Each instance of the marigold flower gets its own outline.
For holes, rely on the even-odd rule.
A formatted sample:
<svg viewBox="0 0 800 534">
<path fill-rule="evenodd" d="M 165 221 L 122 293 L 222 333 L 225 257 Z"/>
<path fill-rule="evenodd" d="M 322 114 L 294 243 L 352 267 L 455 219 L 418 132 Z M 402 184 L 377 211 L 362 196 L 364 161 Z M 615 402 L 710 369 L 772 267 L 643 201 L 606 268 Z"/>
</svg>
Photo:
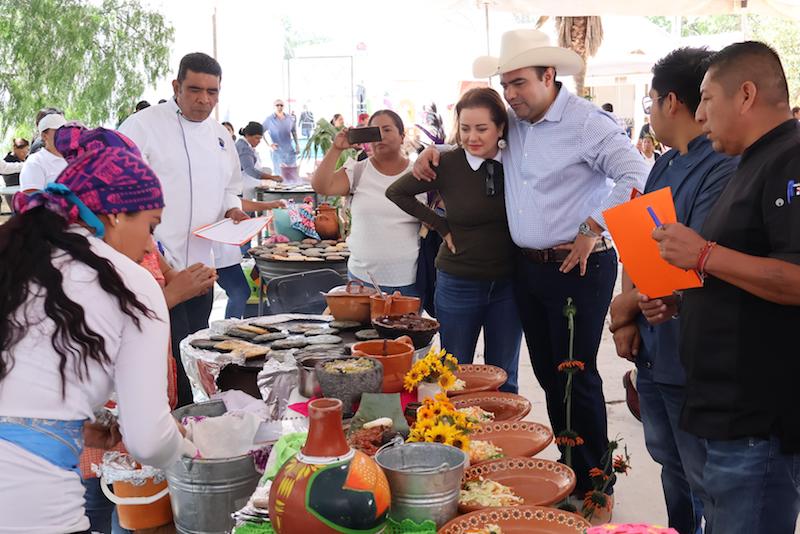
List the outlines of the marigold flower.
<svg viewBox="0 0 800 534">
<path fill-rule="evenodd" d="M 579 446 L 584 444 L 584 440 L 575 431 L 567 430 L 562 430 L 555 439 L 555 443 L 560 446 L 565 446 L 574 447 Z"/>
<path fill-rule="evenodd" d="M 563 361 L 558 365 L 557 370 L 561 372 L 571 373 L 575 373 L 579 371 L 583 371 L 585 368 L 585 363 L 579 360 L 569 359 Z"/>
<path fill-rule="evenodd" d="M 602 481 L 608 480 L 609 476 L 602 470 L 598 468 L 594 467 L 589 470 L 589 474 L 590 478 L 595 479 L 599 479 Z"/>
<path fill-rule="evenodd" d="M 630 464 L 628 456 L 618 455 L 613 459 L 613 470 L 617 473 L 626 474 L 632 468 Z"/>
<path fill-rule="evenodd" d="M 600 491 L 595 490 L 589 492 L 585 495 L 583 507 L 584 513 L 592 513 L 597 510 L 606 509 L 610 510 L 611 506 L 611 502 L 607 494 Z"/>
</svg>

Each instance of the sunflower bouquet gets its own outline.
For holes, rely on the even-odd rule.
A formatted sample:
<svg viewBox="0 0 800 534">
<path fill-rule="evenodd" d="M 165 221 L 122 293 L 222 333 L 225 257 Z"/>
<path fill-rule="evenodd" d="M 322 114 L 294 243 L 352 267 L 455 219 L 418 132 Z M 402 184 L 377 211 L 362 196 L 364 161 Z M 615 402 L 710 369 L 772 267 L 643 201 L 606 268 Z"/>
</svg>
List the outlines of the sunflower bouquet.
<svg viewBox="0 0 800 534">
<path fill-rule="evenodd" d="M 407 391 L 411 392 L 422 382 L 433 383 L 437 383 L 442 389 L 446 391 L 452 388 L 456 382 L 456 378 L 455 374 L 459 369 L 458 360 L 451 354 L 447 353 L 445 349 L 438 350 L 431 348 L 427 355 L 416 362 L 404 377 L 404 386 Z"/>
<path fill-rule="evenodd" d="M 457 411 L 445 393 L 437 393 L 433 399 L 425 399 L 422 405 L 418 408 L 416 421 L 411 427 L 408 442 L 428 442 L 439 443 L 454 446 L 468 453 L 470 444 L 469 435 L 474 425 L 468 421 L 465 415 Z"/>
</svg>

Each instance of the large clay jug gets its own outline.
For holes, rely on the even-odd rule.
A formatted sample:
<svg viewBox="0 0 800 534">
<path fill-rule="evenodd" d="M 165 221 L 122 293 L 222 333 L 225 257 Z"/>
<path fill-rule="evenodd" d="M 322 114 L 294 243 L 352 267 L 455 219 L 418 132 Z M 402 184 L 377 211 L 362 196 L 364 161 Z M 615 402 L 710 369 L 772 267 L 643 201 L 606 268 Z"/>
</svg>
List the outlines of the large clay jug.
<svg viewBox="0 0 800 534">
<path fill-rule="evenodd" d="M 388 482 L 381 468 L 369 456 L 350 448 L 345 438 L 342 425 L 342 402 L 337 399 L 322 398 L 311 401 L 309 405 L 310 427 L 306 443 L 299 453 L 285 463 L 274 479 L 269 496 L 269 512 L 273 529 L 279 534 L 308 533 L 320 534 L 357 532 L 367 534 L 379 532 L 384 528 L 391 500 Z"/>
<path fill-rule="evenodd" d="M 316 230 L 322 239 L 339 239 L 339 222 L 337 209 L 326 203 L 318 205 L 314 221 Z"/>
</svg>

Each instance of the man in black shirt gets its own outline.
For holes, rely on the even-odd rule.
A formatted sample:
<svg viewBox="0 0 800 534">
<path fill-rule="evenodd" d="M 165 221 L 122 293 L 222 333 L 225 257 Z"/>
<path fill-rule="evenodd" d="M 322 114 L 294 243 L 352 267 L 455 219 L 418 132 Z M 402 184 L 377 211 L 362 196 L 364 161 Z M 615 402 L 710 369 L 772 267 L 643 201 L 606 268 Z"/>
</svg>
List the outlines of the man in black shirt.
<svg viewBox="0 0 800 534">
<path fill-rule="evenodd" d="M 702 483 L 710 501 L 706 507 L 707 534 L 793 534 L 800 506 L 800 414 L 796 406 L 796 382 L 800 374 L 796 334 L 800 325 L 800 129 L 790 110 L 786 80 L 778 55 L 764 43 L 746 42 L 733 44 L 713 56 L 701 87 L 702 98 L 696 116 L 717 152 L 741 156 L 739 167 L 705 221 L 700 235 L 681 224 L 669 224 L 653 231 L 663 258 L 679 268 L 695 269 L 705 277 L 704 287 L 684 292 L 681 310 L 681 358 L 687 372 L 686 398 L 680 423 L 684 429 L 706 440 L 707 454 Z M 674 311 L 667 302 L 652 301 L 667 319 Z"/>
</svg>

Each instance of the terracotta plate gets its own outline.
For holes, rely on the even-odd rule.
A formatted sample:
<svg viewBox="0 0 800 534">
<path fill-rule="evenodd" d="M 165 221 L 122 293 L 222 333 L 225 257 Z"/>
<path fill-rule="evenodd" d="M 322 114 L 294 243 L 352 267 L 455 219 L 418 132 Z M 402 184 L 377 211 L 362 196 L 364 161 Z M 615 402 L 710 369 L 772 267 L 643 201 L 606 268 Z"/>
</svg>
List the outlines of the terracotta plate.
<svg viewBox="0 0 800 534">
<path fill-rule="evenodd" d="M 504 457 L 532 457 L 547 447 L 553 439 L 553 434 L 550 428 L 539 423 L 524 421 L 516 422 L 498 422 L 476 425 L 470 437 L 477 440 L 489 441 L 503 450 Z"/>
<path fill-rule="evenodd" d="M 463 534 L 471 529 L 477 529 L 489 524 L 496 524 L 501 527 L 503 534 L 581 534 L 591 526 L 589 522 L 575 514 L 556 509 L 534 506 L 518 506 L 512 507 L 489 508 L 470 513 L 456 518 L 450 521 L 439 530 L 437 534 Z"/>
<path fill-rule="evenodd" d="M 474 406 L 478 406 L 484 410 L 491 412 L 495 415 L 495 422 L 500 421 L 520 421 L 531 411 L 531 405 L 530 401 L 521 395 L 505 392 L 495 392 L 480 392 L 460 395 L 452 399 L 453 404 L 456 409 Z"/>
<path fill-rule="evenodd" d="M 478 365 L 466 364 L 459 366 L 460 370 L 456 373 L 456 377 L 466 382 L 465 389 L 457 391 L 448 391 L 447 393 L 450 397 L 463 395 L 476 392 L 489 391 L 495 391 L 507 381 L 507 373 L 502 369 L 498 367 L 490 365 Z"/>
<path fill-rule="evenodd" d="M 511 488 L 514 493 L 523 499 L 525 505 L 545 506 L 554 504 L 562 500 L 572 492 L 576 484 L 575 474 L 568 466 L 554 461 L 532 458 L 509 457 L 482 463 L 468 468 L 464 473 L 461 483 L 472 480 L 484 479 L 493 480 Z M 459 512 L 466 513 L 481 509 L 480 505 L 465 505 L 459 504 Z"/>
</svg>

